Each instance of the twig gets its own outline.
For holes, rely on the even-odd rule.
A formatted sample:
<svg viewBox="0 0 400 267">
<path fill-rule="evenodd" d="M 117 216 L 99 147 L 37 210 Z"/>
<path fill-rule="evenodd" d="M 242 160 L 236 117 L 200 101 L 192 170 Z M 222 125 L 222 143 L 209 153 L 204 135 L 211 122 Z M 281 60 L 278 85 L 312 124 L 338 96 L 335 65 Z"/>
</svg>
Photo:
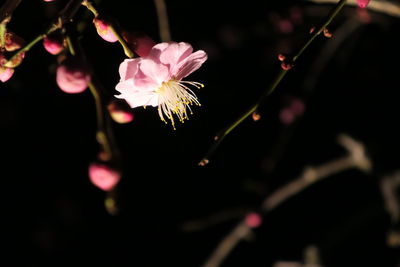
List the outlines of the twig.
<svg viewBox="0 0 400 267">
<path fill-rule="evenodd" d="M 371 170 L 372 164 L 370 160 L 367 156 L 363 145 L 346 135 L 339 135 L 338 140 L 339 144 L 343 146 L 347 151 L 348 155 L 316 167 L 309 167 L 304 170 L 301 176 L 296 179 L 292 182 L 284 186 L 269 196 L 262 202 L 261 209 L 264 214 L 269 212 L 294 195 L 302 191 L 315 183 L 342 171 L 354 168 L 367 172 Z M 244 219 L 219 243 L 219 244 L 203 266 L 204 267 L 218 267 L 234 248 L 245 236 L 251 232 L 251 227 L 247 226 Z"/>
<path fill-rule="evenodd" d="M 386 14 L 392 16 L 396 17 L 400 17 L 400 4 L 393 1 L 392 2 L 386 1 L 371 1 L 368 6 L 367 8 L 374 11 Z M 338 1 L 332 0 L 308 0 L 308 1 L 320 4 L 328 4 L 335 3 Z M 348 0 L 347 5 L 357 6 L 357 1 L 355 0 Z"/>
<path fill-rule="evenodd" d="M 384 199 L 385 207 L 391 218 L 392 226 L 392 230 L 390 230 L 387 237 L 387 241 L 388 245 L 392 247 L 396 247 L 400 246 L 400 232 L 393 227 L 400 224 L 400 197 L 396 193 L 400 185 L 400 170 L 392 175 L 385 177 L 381 180 L 381 191 Z"/>
<path fill-rule="evenodd" d="M 214 139 L 215 141 L 201 161 L 199 163 L 200 166 L 204 166 L 208 163 L 210 158 L 215 151 L 222 142 L 225 137 L 239 125 L 248 117 L 253 113 L 261 106 L 263 105 L 267 98 L 277 87 L 286 75 L 290 68 L 282 68 L 275 78 L 270 86 L 266 89 L 257 102 L 253 105 L 245 112 L 235 121 L 230 125 L 221 131 L 216 135 Z M 316 38 L 317 36 L 321 34 L 338 14 L 345 4 L 347 0 L 340 0 L 336 5 L 331 11 L 325 22 L 317 29 L 312 33 L 310 37 L 294 56 L 292 58 L 290 63 L 292 66 L 295 62 L 303 53 Z"/>
<path fill-rule="evenodd" d="M 166 5 L 164 0 L 154 0 L 158 18 L 159 28 L 160 37 L 162 42 L 167 42 L 171 41 L 171 36 L 170 32 L 169 23 Z"/>
<path fill-rule="evenodd" d="M 45 36 L 57 30 L 62 28 L 64 24 L 69 22 L 77 12 L 81 4 L 82 0 L 70 0 L 63 10 L 59 14 L 58 18 L 42 33 L 28 43 L 23 47 L 14 53 L 10 58 L 7 63 L 3 65 L 7 67 L 10 63 L 13 67 L 17 67 L 13 63 L 14 59 L 18 57 L 23 53 L 28 51 L 36 44 L 40 41 L 45 38 Z"/>
</svg>

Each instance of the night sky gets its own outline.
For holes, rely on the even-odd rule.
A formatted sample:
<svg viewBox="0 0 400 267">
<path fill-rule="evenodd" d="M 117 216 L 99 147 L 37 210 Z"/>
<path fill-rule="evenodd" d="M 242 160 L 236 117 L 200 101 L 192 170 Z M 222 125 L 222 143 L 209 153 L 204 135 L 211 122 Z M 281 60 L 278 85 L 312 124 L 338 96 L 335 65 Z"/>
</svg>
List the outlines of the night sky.
<svg viewBox="0 0 400 267">
<path fill-rule="evenodd" d="M 353 169 L 335 174 L 311 186 L 263 217 L 263 223 L 248 240 L 241 241 L 221 266 L 271 266 L 278 261 L 302 261 L 305 246 L 317 246 L 322 266 L 399 266 L 399 249 L 387 246 L 386 235 L 394 227 L 386 210 L 380 187 L 380 180 L 399 169 L 399 78 L 400 44 L 398 40 L 399 18 L 371 11 L 362 13 L 356 7 L 345 7 L 329 28 L 333 35 L 331 39 L 320 36 L 304 53 L 260 110 L 261 120 L 254 122 L 250 117 L 227 136 L 205 167 L 198 166 L 219 131 L 231 123 L 258 99 L 280 70 L 278 53 L 294 54 L 309 37 L 309 29 L 324 21 L 333 5 L 318 5 L 305 1 L 167 1 L 172 39 L 191 43 L 195 50 L 202 49 L 208 53 L 209 60 L 187 79 L 204 83 L 206 87 L 196 92 L 202 107 L 194 107 L 190 120 L 176 126 L 176 130 L 160 121 L 156 108 L 134 108 L 135 120 L 127 125 L 111 123 L 121 155 L 122 179 L 116 190 L 119 214 L 111 217 L 104 208 L 105 193 L 91 184 L 88 178 L 88 165 L 96 159 L 98 148 L 95 138 L 96 116 L 93 98 L 88 90 L 79 94 L 66 94 L 59 89 L 55 81 L 56 57 L 48 54 L 40 43 L 26 53 L 25 59 L 8 82 L 0 84 L 0 132 L 2 192 L 1 196 L 3 225 L 0 237 L 2 248 L 0 266 L 201 266 L 224 236 L 249 212 L 257 211 L 264 198 L 300 175 L 306 166 L 318 166 L 347 154 L 337 142 L 337 136 L 343 132 L 363 144 L 374 166 L 369 174 Z M 86 28 L 79 37 L 94 71 L 110 100 L 117 93 L 114 89 L 119 80 L 118 67 L 125 57 L 120 46 L 101 40 L 91 22 L 91 15 L 82 8 L 73 23 L 83 21 Z M 121 28 L 141 32 L 160 42 L 156 12 L 153 1 L 119 1 L 99 1 L 100 10 L 118 21 Z M 9 28 L 26 40 L 32 40 L 46 27 L 67 1 L 44 2 L 24 0 L 15 12 Z M 282 122 L 282 113 L 295 99 L 305 104 L 305 111 L 288 125 Z M 194 232 L 187 229 L 187 223 L 221 216 L 226 218 L 216 224 L 210 222 Z"/>
</svg>

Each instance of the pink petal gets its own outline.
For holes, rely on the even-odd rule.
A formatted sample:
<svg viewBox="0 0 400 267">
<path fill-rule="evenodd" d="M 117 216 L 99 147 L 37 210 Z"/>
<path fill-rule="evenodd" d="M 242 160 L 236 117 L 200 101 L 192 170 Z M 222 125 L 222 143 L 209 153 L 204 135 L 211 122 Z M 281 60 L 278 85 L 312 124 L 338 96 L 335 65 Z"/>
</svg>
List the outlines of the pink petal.
<svg viewBox="0 0 400 267">
<path fill-rule="evenodd" d="M 183 60 L 190 56 L 190 55 L 193 51 L 193 49 L 191 45 L 187 43 L 181 42 L 179 43 L 169 43 L 169 45 L 166 49 L 161 52 L 160 56 L 160 60 L 162 63 L 170 66 L 170 68 L 176 65 Z"/>
<path fill-rule="evenodd" d="M 152 92 L 143 92 L 138 91 L 134 92 L 129 92 L 114 96 L 117 98 L 124 99 L 125 99 L 128 104 L 133 108 L 141 106 L 157 106 L 158 104 L 158 95 Z"/>
<path fill-rule="evenodd" d="M 150 51 L 147 57 L 146 58 L 150 59 L 156 62 L 160 63 L 160 56 L 163 51 L 169 46 L 169 43 L 167 43 L 163 42 L 165 43 L 160 43 L 153 46 Z"/>
<path fill-rule="evenodd" d="M 175 67 L 171 72 L 174 77 L 178 80 L 180 80 L 189 75 L 193 72 L 200 68 L 203 63 L 208 59 L 207 55 L 204 51 L 200 50 L 192 54 Z"/>
<path fill-rule="evenodd" d="M 162 82 L 166 80 L 170 77 L 170 73 L 168 67 L 162 64 L 159 64 L 149 59 L 142 59 L 140 63 L 139 67 L 142 73 L 147 77 L 153 80 L 156 84 L 161 85 Z"/>
<path fill-rule="evenodd" d="M 138 70 L 138 65 L 140 61 L 140 59 L 125 59 L 120 65 L 119 69 L 119 73 L 121 78 L 121 81 L 129 79 L 134 77 L 136 74 Z"/>
</svg>

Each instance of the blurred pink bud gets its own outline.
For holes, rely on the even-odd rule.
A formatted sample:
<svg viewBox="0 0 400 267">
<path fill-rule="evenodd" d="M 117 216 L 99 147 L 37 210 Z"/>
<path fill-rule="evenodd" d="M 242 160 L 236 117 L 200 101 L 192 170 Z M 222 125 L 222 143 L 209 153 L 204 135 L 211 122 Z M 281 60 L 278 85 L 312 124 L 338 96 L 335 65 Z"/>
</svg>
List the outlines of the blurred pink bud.
<svg viewBox="0 0 400 267">
<path fill-rule="evenodd" d="M 89 177 L 91 182 L 96 186 L 102 190 L 106 191 L 110 191 L 112 189 L 117 185 L 120 180 L 122 174 L 118 171 L 105 164 L 97 163 L 92 163 L 89 167 Z"/>
<path fill-rule="evenodd" d="M 0 67 L 0 80 L 1 82 L 5 82 L 9 80 L 12 76 L 14 72 L 14 69 L 8 68 L 6 68 Z"/>
<path fill-rule="evenodd" d="M 45 2 L 52 2 L 56 0 L 54 0 L 42 0 Z"/>
<path fill-rule="evenodd" d="M 93 22 L 96 28 L 98 34 L 106 41 L 110 42 L 114 42 L 118 41 L 118 39 L 114 33 L 111 28 L 111 23 L 108 21 L 98 17 L 97 17 L 93 19 Z"/>
<path fill-rule="evenodd" d="M 334 35 L 326 28 L 324 28 L 323 33 L 325 37 L 330 38 Z"/>
<path fill-rule="evenodd" d="M 14 33 L 8 31 L 5 35 L 5 47 L 6 51 L 14 51 L 21 48 L 24 43 L 24 40 L 20 37 Z"/>
<path fill-rule="evenodd" d="M 257 112 L 253 112 L 252 115 L 252 119 L 255 121 L 257 121 L 261 119 L 261 115 Z"/>
<path fill-rule="evenodd" d="M 366 8 L 368 5 L 370 1 L 371 0 L 357 0 L 357 5 L 361 8 Z"/>
<path fill-rule="evenodd" d="M 134 118 L 134 114 L 128 103 L 124 100 L 118 99 L 114 99 L 113 101 L 109 103 L 108 108 L 110 114 L 113 120 L 118 123 L 123 124 L 131 122 Z"/>
<path fill-rule="evenodd" d="M 60 64 L 57 69 L 56 74 L 56 81 L 58 85 L 61 90 L 67 93 L 78 93 L 82 92 L 86 89 L 91 78 L 89 69 L 79 58 L 69 57 Z"/>
<path fill-rule="evenodd" d="M 286 59 L 286 55 L 282 54 L 278 54 L 278 60 L 282 62 Z"/>
<path fill-rule="evenodd" d="M 280 112 L 279 116 L 281 121 L 284 125 L 289 125 L 293 123 L 295 119 L 296 116 L 290 108 L 285 108 Z"/>
<path fill-rule="evenodd" d="M 138 55 L 141 57 L 146 57 L 149 53 L 152 48 L 156 43 L 148 36 L 140 33 L 126 32 L 127 31 L 123 32 L 123 37 L 127 42 L 132 50 Z"/>
<path fill-rule="evenodd" d="M 56 55 L 60 53 L 64 48 L 64 40 L 62 36 L 60 35 L 49 35 L 45 37 L 43 41 L 43 45 L 46 51 L 53 55 Z"/>
<path fill-rule="evenodd" d="M 280 19 L 277 23 L 278 28 L 281 33 L 287 34 L 292 32 L 293 30 L 293 25 L 290 20 L 286 19 Z"/>
<path fill-rule="evenodd" d="M 284 71 L 285 69 L 286 71 L 291 69 L 293 66 L 293 64 L 291 63 L 285 62 L 283 62 L 281 63 L 281 67 Z"/>
<path fill-rule="evenodd" d="M 259 227 L 262 223 L 262 216 L 261 218 L 260 214 L 256 213 L 253 212 L 246 215 L 245 219 L 245 223 L 248 227 L 255 228 Z"/>
<path fill-rule="evenodd" d="M 290 9 L 290 15 L 291 21 L 295 23 L 296 24 L 301 24 L 303 21 L 303 14 L 302 10 L 298 7 L 293 7 L 291 8 Z"/>
<path fill-rule="evenodd" d="M 293 113 L 297 116 L 299 116 L 303 114 L 305 110 L 305 105 L 303 101 L 300 99 L 297 98 L 293 99 L 290 105 L 290 108 Z"/>
</svg>

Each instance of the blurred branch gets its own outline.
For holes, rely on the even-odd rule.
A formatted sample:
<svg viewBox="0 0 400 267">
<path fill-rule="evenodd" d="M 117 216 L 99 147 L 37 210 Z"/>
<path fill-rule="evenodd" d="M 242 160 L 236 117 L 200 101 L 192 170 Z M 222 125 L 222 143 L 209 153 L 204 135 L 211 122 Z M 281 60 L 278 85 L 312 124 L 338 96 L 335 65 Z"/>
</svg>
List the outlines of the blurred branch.
<svg viewBox="0 0 400 267">
<path fill-rule="evenodd" d="M 376 1 L 376 0 L 370 2 L 367 8 L 374 11 L 386 14 L 391 16 L 400 17 L 400 4 L 393 1 L 394 2 L 384 1 Z M 307 0 L 318 4 L 328 4 L 335 3 L 338 1 L 332 0 Z M 357 1 L 355 0 L 348 0 L 346 5 L 357 6 Z"/>
<path fill-rule="evenodd" d="M 345 156 L 316 167 L 306 167 L 302 174 L 292 182 L 284 186 L 265 198 L 261 206 L 261 211 L 265 214 L 271 211 L 288 199 L 304 190 L 315 183 L 342 171 L 355 168 L 366 173 L 372 169 L 372 164 L 366 153 L 364 146 L 347 135 L 341 134 L 338 138 L 338 143 L 344 147 L 347 151 L 347 155 Z M 242 220 L 219 244 L 203 266 L 204 267 L 218 267 L 242 239 L 251 233 L 251 227 L 247 225 L 245 220 Z"/>
<path fill-rule="evenodd" d="M 0 24 L 7 24 L 11 19 L 12 15 L 14 11 L 18 6 L 21 2 L 21 0 L 7 0 L 2 6 L 0 10 Z"/>
<path fill-rule="evenodd" d="M 238 207 L 240 208 L 234 208 L 227 210 L 221 211 L 215 214 L 213 214 L 203 219 L 184 222 L 181 226 L 182 231 L 191 232 L 202 230 L 208 227 L 224 222 L 229 220 L 238 218 L 244 215 L 249 212 L 250 208 L 242 208 Z"/>
<path fill-rule="evenodd" d="M 166 5 L 164 0 L 154 0 L 155 5 L 157 13 L 159 26 L 160 38 L 162 42 L 167 42 L 171 41 L 171 36 L 170 32 L 169 23 Z"/>
<path fill-rule="evenodd" d="M 209 159 L 218 147 L 222 142 L 225 137 L 239 125 L 248 117 L 252 114 L 257 111 L 258 108 L 264 104 L 267 98 L 277 87 L 291 68 L 295 62 L 303 53 L 316 38 L 319 35 L 324 32 L 327 27 L 337 15 L 346 3 L 346 0 L 340 0 L 332 10 L 323 24 L 313 31 L 310 37 L 294 56 L 290 59 L 288 59 L 284 62 L 282 62 L 280 71 L 275 78 L 270 86 L 264 92 L 256 103 L 252 106 L 245 112 L 235 121 L 230 125 L 221 131 L 216 135 L 214 139 L 215 141 L 201 161 L 199 163 L 200 166 L 203 166 L 209 163 Z"/>
<path fill-rule="evenodd" d="M 385 177 L 381 180 L 381 190 L 385 204 L 385 207 L 391 218 L 392 226 L 399 225 L 400 223 L 400 198 L 397 194 L 397 191 L 400 186 L 400 170 L 392 175 Z M 387 238 L 387 242 L 389 246 L 395 247 L 400 246 L 400 231 L 393 228 L 389 233 Z"/>
</svg>

